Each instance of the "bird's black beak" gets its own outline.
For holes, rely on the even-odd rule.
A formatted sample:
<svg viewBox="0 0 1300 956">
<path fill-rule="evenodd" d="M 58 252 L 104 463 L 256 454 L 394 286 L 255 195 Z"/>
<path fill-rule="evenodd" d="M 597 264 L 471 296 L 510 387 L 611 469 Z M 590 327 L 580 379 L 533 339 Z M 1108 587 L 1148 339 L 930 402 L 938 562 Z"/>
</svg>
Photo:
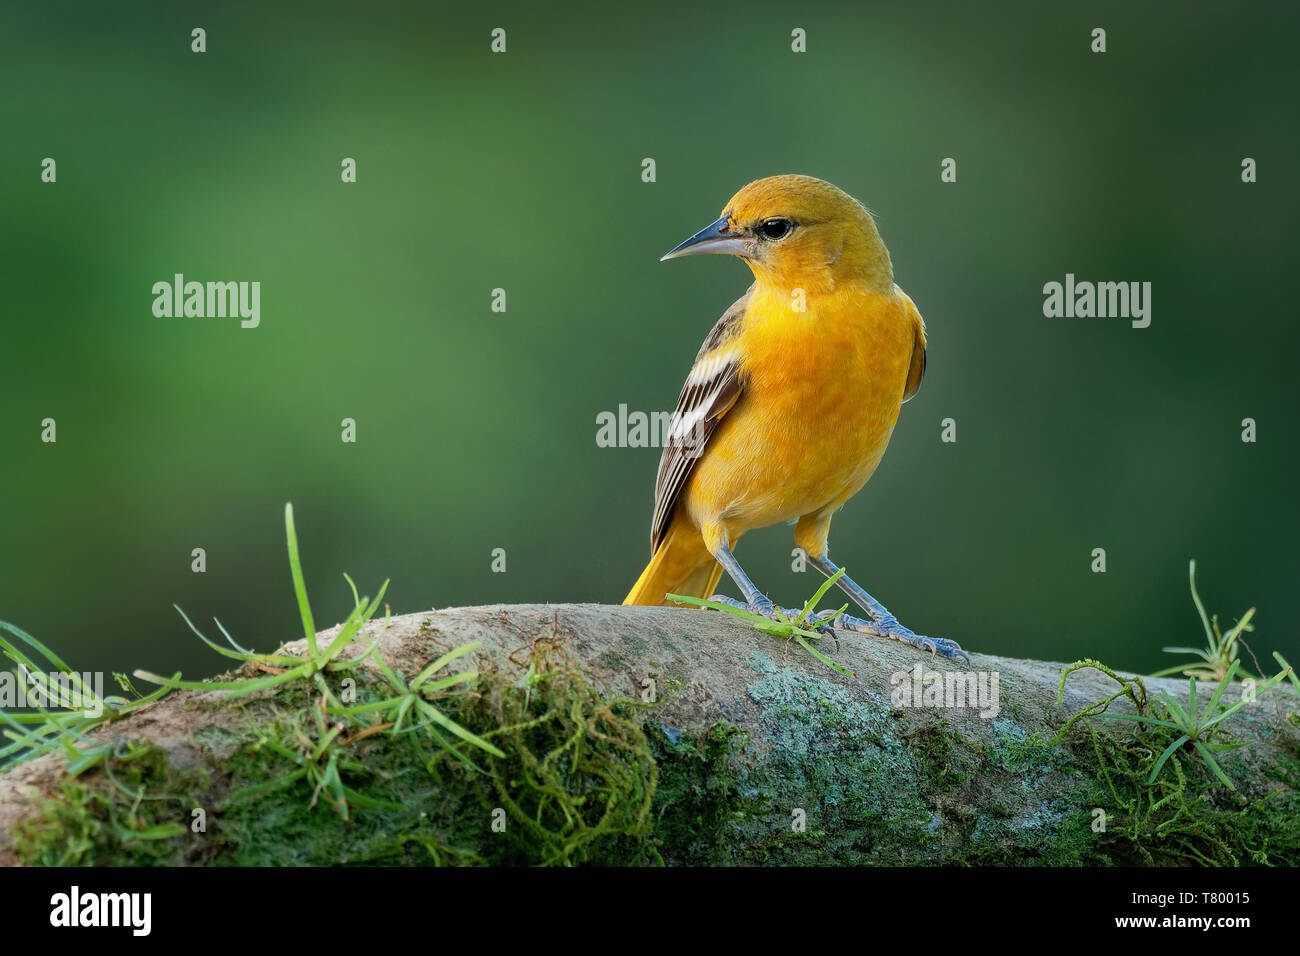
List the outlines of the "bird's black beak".
<svg viewBox="0 0 1300 956">
<path fill-rule="evenodd" d="M 746 250 L 746 241 L 735 233 L 729 216 L 725 215 L 675 247 L 662 257 L 661 261 L 688 255 L 701 254 L 719 254 L 744 255 Z"/>
</svg>

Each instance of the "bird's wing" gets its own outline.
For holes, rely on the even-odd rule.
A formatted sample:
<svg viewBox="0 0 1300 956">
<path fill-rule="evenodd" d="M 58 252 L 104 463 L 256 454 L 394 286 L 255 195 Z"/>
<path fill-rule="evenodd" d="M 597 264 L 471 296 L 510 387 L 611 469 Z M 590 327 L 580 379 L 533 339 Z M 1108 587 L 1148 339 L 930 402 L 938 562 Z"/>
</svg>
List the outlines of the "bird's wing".
<svg viewBox="0 0 1300 956">
<path fill-rule="evenodd" d="M 912 321 L 913 329 L 913 348 L 908 375 L 905 385 L 902 401 L 904 403 L 914 396 L 919 389 L 926 368 L 926 334 L 924 321 L 909 296 L 903 293 L 909 317 Z"/>
<path fill-rule="evenodd" d="M 721 419 L 734 405 L 740 394 L 739 357 L 733 345 L 741 326 L 753 287 L 726 310 L 705 339 L 680 394 L 664 444 L 658 471 L 651 534 L 651 554 L 656 551 L 665 534 L 674 509 L 691 471 Z"/>
</svg>

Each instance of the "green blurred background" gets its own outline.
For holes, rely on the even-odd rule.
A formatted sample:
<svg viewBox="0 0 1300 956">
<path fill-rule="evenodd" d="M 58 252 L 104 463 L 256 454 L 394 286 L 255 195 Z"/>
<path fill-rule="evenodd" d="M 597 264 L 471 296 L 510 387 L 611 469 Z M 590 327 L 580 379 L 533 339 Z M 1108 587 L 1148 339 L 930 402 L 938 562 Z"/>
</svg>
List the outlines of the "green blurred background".
<svg viewBox="0 0 1300 956">
<path fill-rule="evenodd" d="M 344 570 L 369 594 L 387 576 L 394 612 L 489 602 L 619 602 L 645 562 L 657 450 L 596 447 L 598 411 L 670 409 L 702 335 L 750 282 L 743 264 L 714 257 L 659 264 L 661 253 L 714 218 L 736 188 L 762 175 L 801 171 L 831 180 L 869 205 L 931 333 L 927 381 L 903 413 L 882 468 L 834 522 L 833 555 L 909 625 L 987 652 L 1151 669 L 1173 663 L 1160 646 L 1202 642 L 1186 582 L 1187 559 L 1197 557 L 1205 603 L 1228 621 L 1257 604 L 1256 651 L 1300 656 L 1296 633 L 1296 305 L 1297 7 L 1262 3 L 1232 5 L 682 4 L 563 9 L 323 3 L 296 12 L 238 3 L 180 11 L 171 3 L 79 4 L 0 12 L 3 338 L 0 360 L 1 615 L 48 642 L 78 668 L 210 673 L 222 664 L 185 629 L 173 601 L 200 622 L 217 615 L 241 642 L 266 650 L 299 632 L 283 540 L 282 505 L 293 501 L 318 625 L 339 621 L 350 606 Z M 1070 272 L 1081 279 L 1153 282 L 1153 324 L 1143 331 L 1117 319 L 1044 319 L 1041 286 Z M 196 280 L 260 280 L 262 327 L 244 331 L 234 319 L 156 319 L 150 286 L 178 272 Z M 786 604 L 812 593 L 816 580 L 790 571 L 790 527 L 748 535 L 738 552 L 755 579 Z M 1259 183 L 1240 182 L 1242 157 L 1259 161 Z M 1089 52 L 1092 27 L 1108 30 L 1108 53 Z M 507 29 L 507 54 L 489 53 L 490 30 Z M 358 183 L 340 183 L 342 157 L 358 160 Z M 192 27 L 206 28 L 208 53 L 189 52 Z M 57 419 L 58 444 L 40 443 L 42 418 Z M 957 158 L 958 183 L 940 183 L 942 158 Z M 791 28 L 807 30 L 808 53 L 790 53 Z M 957 419 L 957 444 L 939 442 L 942 418 Z M 43 157 L 57 159 L 57 184 L 39 182 Z M 357 419 L 358 443 L 340 442 L 342 418 Z M 206 548 L 208 573 L 190 572 L 192 548 Z M 1106 548 L 1108 573 L 1090 572 L 1092 548 Z M 1239 440 L 1245 416 L 1259 422 L 1256 445 Z M 489 311 L 494 287 L 507 289 L 508 312 Z M 642 158 L 657 160 L 657 183 L 641 182 Z M 507 573 L 490 571 L 495 547 L 507 549 Z"/>
</svg>

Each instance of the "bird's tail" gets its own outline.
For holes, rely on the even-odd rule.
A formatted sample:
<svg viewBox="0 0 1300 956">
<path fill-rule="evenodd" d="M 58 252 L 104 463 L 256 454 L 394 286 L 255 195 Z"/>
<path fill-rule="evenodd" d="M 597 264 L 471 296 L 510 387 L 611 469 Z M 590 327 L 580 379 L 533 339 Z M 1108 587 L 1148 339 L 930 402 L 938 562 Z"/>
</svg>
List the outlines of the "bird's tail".
<svg viewBox="0 0 1300 956">
<path fill-rule="evenodd" d="M 647 566 L 623 602 L 626 605 L 664 605 L 667 593 L 706 598 L 714 593 L 723 570 L 706 548 L 698 531 L 687 521 L 675 517 Z"/>
</svg>

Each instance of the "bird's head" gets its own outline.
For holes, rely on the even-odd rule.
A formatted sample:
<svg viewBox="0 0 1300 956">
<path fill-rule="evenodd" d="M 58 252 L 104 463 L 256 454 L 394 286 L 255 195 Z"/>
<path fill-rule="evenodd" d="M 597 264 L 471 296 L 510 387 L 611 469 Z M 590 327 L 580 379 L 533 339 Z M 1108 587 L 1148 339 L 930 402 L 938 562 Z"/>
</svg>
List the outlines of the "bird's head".
<svg viewBox="0 0 1300 956">
<path fill-rule="evenodd" d="M 748 264 L 758 281 L 784 288 L 802 287 L 811 292 L 828 292 L 844 281 L 857 280 L 880 292 L 892 288 L 892 264 L 870 214 L 858 201 L 830 183 L 804 175 L 782 175 L 758 180 L 745 186 L 726 204 L 720 218 L 671 250 L 663 259 L 703 253 L 728 254 L 740 257 Z"/>
</svg>

